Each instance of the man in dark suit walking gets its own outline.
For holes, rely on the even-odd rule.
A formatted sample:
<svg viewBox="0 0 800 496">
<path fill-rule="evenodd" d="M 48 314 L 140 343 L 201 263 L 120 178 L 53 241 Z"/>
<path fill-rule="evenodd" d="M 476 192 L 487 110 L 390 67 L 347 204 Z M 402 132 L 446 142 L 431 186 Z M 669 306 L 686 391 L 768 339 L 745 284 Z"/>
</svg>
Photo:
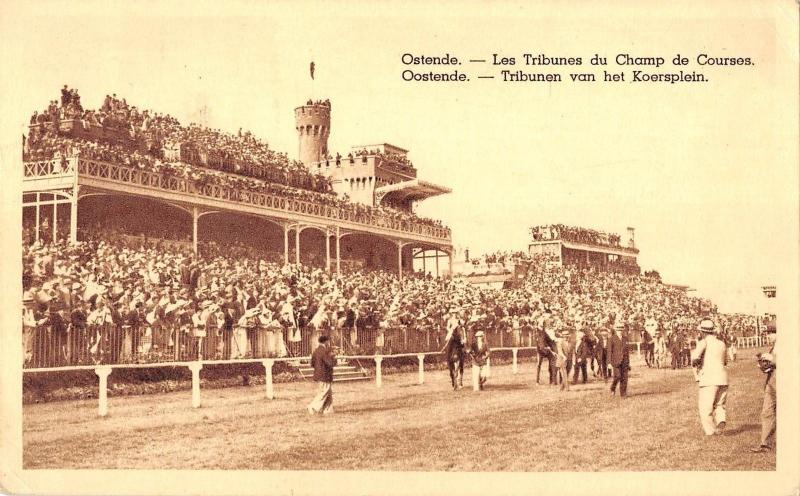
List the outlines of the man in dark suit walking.
<svg viewBox="0 0 800 496">
<path fill-rule="evenodd" d="M 309 414 L 328 414 L 333 413 L 333 395 L 332 391 L 333 373 L 335 362 L 335 356 L 333 351 L 330 347 L 328 336 L 323 334 L 318 337 L 319 346 L 312 352 L 311 360 L 311 364 L 314 370 L 314 379 L 318 384 L 318 390 L 316 395 L 307 408 Z"/>
<path fill-rule="evenodd" d="M 607 382 L 609 377 L 608 364 L 608 350 L 609 344 L 608 331 L 605 329 L 601 329 L 598 333 L 598 338 L 594 348 L 595 359 L 597 360 L 599 370 L 603 378 L 604 382 Z"/>
<path fill-rule="evenodd" d="M 593 351 L 592 349 L 593 343 L 590 337 L 586 334 L 579 334 L 577 341 L 577 348 L 575 352 L 575 361 L 573 377 L 573 384 L 577 384 L 579 373 L 581 374 L 583 384 L 587 384 L 587 361 L 591 361 L 593 356 Z"/>
<path fill-rule="evenodd" d="M 627 344 L 627 338 L 623 335 L 624 325 L 621 321 L 617 321 L 614 325 L 614 331 L 609 341 L 608 359 L 613 369 L 613 379 L 610 390 L 613 397 L 616 393 L 616 388 L 618 383 L 620 390 L 620 397 L 625 398 L 627 395 L 628 371 L 630 367 L 629 356 L 629 352 Z"/>
</svg>

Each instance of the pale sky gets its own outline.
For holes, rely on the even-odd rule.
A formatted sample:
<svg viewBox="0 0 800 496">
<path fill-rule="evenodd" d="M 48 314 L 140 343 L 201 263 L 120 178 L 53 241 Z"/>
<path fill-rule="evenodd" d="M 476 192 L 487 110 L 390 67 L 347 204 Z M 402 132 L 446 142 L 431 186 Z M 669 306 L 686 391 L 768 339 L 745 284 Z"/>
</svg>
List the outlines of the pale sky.
<svg viewBox="0 0 800 496">
<path fill-rule="evenodd" d="M 454 193 L 422 203 L 419 214 L 441 218 L 453 229 L 454 243 L 475 252 L 527 249 L 529 226 L 556 222 L 624 233 L 627 226 L 635 227 L 642 268 L 659 270 L 665 281 L 689 285 L 718 302 L 723 310 L 752 311 L 762 284 L 779 284 L 787 270 L 796 270 L 798 182 L 797 167 L 797 32 L 788 32 L 773 19 L 797 14 L 789 1 L 786 9 L 761 9 L 758 2 L 724 2 L 702 8 L 684 2 L 675 7 L 590 11 L 566 4 L 541 3 L 538 7 L 508 5 L 488 11 L 458 8 L 455 3 L 410 3 L 401 10 L 333 3 L 323 11 L 286 3 L 263 8 L 246 2 L 233 12 L 199 13 L 188 3 L 162 9 L 87 3 L 71 14 L 61 2 L 2 9 L 3 59 L 16 69 L 12 77 L 3 76 L 3 130 L 3 164 L 19 158 L 19 135 L 33 110 L 42 110 L 65 83 L 80 90 L 84 107 L 99 108 L 105 94 L 115 92 L 133 105 L 175 115 L 184 125 L 194 121 L 233 132 L 242 127 L 294 158 L 298 157 L 292 110 L 310 98 L 332 100 L 332 127 L 329 150 L 346 154 L 351 145 L 386 142 L 408 149 L 421 178 L 451 187 Z M 592 54 L 674 57 L 678 52 L 693 61 L 697 54 L 751 57 L 756 66 L 740 68 L 686 68 L 704 71 L 710 82 L 692 84 L 504 83 L 499 80 L 477 80 L 476 75 L 499 75 L 499 68 L 466 62 L 471 58 L 491 58 L 493 53 L 518 58 L 514 70 L 550 71 L 520 64 L 525 53 L 583 57 L 582 71 L 603 72 L 587 63 Z M 469 83 L 412 83 L 401 80 L 403 53 L 439 56 L 448 53 L 464 61 L 458 69 L 473 77 Z M 316 63 L 316 81 L 310 82 L 308 64 Z M 418 71 L 446 71 L 443 67 L 416 67 Z M 651 71 L 672 72 L 670 64 Z M 624 70 L 611 63 L 608 71 Z"/>
</svg>

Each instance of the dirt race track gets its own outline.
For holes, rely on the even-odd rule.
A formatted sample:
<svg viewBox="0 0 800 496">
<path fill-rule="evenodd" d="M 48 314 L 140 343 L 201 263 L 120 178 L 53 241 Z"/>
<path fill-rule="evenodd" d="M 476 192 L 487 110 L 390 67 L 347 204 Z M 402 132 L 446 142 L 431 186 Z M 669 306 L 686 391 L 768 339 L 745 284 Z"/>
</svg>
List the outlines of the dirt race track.
<svg viewBox="0 0 800 496">
<path fill-rule="evenodd" d="M 306 405 L 315 390 L 312 383 L 275 384 L 275 400 L 266 400 L 263 385 L 202 391 L 202 408 L 191 409 L 189 392 L 109 399 L 109 417 L 98 418 L 96 400 L 26 405 L 23 411 L 24 468 L 258 469 L 306 469 L 458 471 L 618 471 L 689 470 L 775 470 L 775 454 L 751 454 L 747 449 L 758 444 L 764 375 L 755 367 L 754 350 L 742 350 L 730 369 L 731 384 L 728 397 L 728 429 L 724 436 L 703 437 L 696 411 L 697 387 L 690 370 L 652 370 L 634 362 L 627 399 L 611 398 L 603 381 L 595 379 L 566 393 L 547 385 L 535 385 L 535 363 L 524 362 L 515 376 L 509 366 L 494 366 L 486 391 L 474 392 L 467 385 L 471 375 L 465 369 L 465 389 L 453 392 L 446 371 L 426 371 L 424 385 L 416 385 L 417 374 L 385 375 L 382 389 L 369 382 L 334 384 L 335 414 L 324 417 L 308 416 Z"/>
</svg>

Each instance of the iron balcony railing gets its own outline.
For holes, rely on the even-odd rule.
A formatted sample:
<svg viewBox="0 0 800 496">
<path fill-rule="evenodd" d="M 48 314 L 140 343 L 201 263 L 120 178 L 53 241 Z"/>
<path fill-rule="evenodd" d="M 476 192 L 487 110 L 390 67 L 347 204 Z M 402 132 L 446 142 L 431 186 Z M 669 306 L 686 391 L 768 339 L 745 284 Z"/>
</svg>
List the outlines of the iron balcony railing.
<svg viewBox="0 0 800 496">
<path fill-rule="evenodd" d="M 54 159 L 43 161 L 25 162 L 24 178 L 34 178 L 53 177 L 74 174 L 76 161 L 78 175 L 175 192 L 263 207 L 320 218 L 322 220 L 340 220 L 382 229 L 425 236 L 448 242 L 451 240 L 450 228 L 429 225 L 423 222 L 406 219 L 398 219 L 374 209 L 361 211 L 353 207 L 343 207 L 299 199 L 274 193 L 265 193 L 238 187 L 214 184 L 202 184 L 192 179 L 173 175 L 168 173 L 144 170 L 133 167 L 79 157 L 73 159 Z"/>
</svg>

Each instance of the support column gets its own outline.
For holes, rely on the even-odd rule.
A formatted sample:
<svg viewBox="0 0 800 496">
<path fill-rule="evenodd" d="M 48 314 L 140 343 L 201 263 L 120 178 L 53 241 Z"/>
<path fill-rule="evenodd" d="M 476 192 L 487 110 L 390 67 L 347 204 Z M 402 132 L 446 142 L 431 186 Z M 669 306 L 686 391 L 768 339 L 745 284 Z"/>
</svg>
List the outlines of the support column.
<svg viewBox="0 0 800 496">
<path fill-rule="evenodd" d="M 52 236 L 53 243 L 57 243 L 57 210 L 58 208 L 57 197 L 58 196 L 54 195 L 53 213 L 53 217 Z"/>
<path fill-rule="evenodd" d="M 518 349 L 516 348 L 512 348 L 512 371 L 513 375 L 518 373 L 518 363 L 517 359 Z"/>
<path fill-rule="evenodd" d="M 200 391 L 200 371 L 203 366 L 201 362 L 194 362 L 187 365 L 191 371 L 192 375 L 192 407 L 197 408 L 201 406 Z"/>
<path fill-rule="evenodd" d="M 341 261 L 340 252 L 340 229 L 338 225 L 336 228 L 336 271 L 338 276 L 340 273 L 340 259 Z"/>
<path fill-rule="evenodd" d="M 296 227 L 295 232 L 295 247 L 296 251 L 295 256 L 295 263 L 299 265 L 300 263 L 300 228 L 299 223 Z"/>
<path fill-rule="evenodd" d="M 436 255 L 435 263 L 436 269 L 436 277 L 439 278 L 440 276 L 439 267 L 439 263 L 440 253 L 441 253 L 437 248 Z"/>
<path fill-rule="evenodd" d="M 70 205 L 70 225 L 69 240 L 70 244 L 75 244 L 77 241 L 77 219 L 78 197 L 78 188 L 74 188 L 72 197 Z"/>
<path fill-rule="evenodd" d="M 448 252 L 448 277 L 452 278 L 452 254 Z"/>
<path fill-rule="evenodd" d="M 376 366 L 376 387 L 382 387 L 382 378 L 381 363 L 383 359 L 383 357 L 379 355 L 374 358 Z"/>
<path fill-rule="evenodd" d="M 193 238 L 192 236 L 193 250 L 195 257 L 198 253 L 198 226 L 199 214 L 197 206 L 193 206 L 192 214 L 193 228 Z"/>
<path fill-rule="evenodd" d="M 265 368 L 266 378 L 265 385 L 266 383 L 266 395 L 267 399 L 274 399 L 273 376 L 273 369 L 274 359 L 268 359 L 261 361 Z"/>
<path fill-rule="evenodd" d="M 471 368 L 472 376 L 472 387 L 473 391 L 480 391 L 480 381 L 479 377 L 480 367 L 473 361 Z"/>
<path fill-rule="evenodd" d="M 422 258 L 423 272 L 423 276 L 427 275 L 426 262 L 427 255 L 427 251 L 426 250 L 422 250 Z"/>
<path fill-rule="evenodd" d="M 38 242 L 40 238 L 40 204 L 39 206 L 40 198 L 40 194 L 36 193 L 35 219 L 35 242 Z"/>
<path fill-rule="evenodd" d="M 398 275 L 400 280 L 402 281 L 402 247 L 403 247 L 402 242 L 397 242 L 398 248 Z"/>
<path fill-rule="evenodd" d="M 330 272 L 330 264 L 331 260 L 330 251 L 330 234 L 327 228 L 326 228 L 325 232 L 326 240 L 325 246 L 326 252 L 326 272 Z"/>
<path fill-rule="evenodd" d="M 112 368 L 108 366 L 101 366 L 94 369 L 95 373 L 99 378 L 99 392 L 98 390 L 99 407 L 98 412 L 100 417 L 105 417 L 108 412 L 108 403 L 107 399 L 108 383 L 108 377 L 112 371 Z"/>
<path fill-rule="evenodd" d="M 70 226 L 69 241 L 71 245 L 77 243 L 77 211 L 80 187 L 78 184 L 78 160 L 76 156 L 70 160 L 71 170 L 70 172 L 73 174 L 73 180 L 70 215 Z"/>
<path fill-rule="evenodd" d="M 287 265 L 289 264 L 289 257 L 288 236 L 289 226 L 290 225 L 284 224 L 283 228 L 284 234 L 284 264 Z"/>
<path fill-rule="evenodd" d="M 423 354 L 419 354 L 417 355 L 418 361 L 418 384 L 424 384 L 424 361 L 425 355 Z"/>
</svg>

